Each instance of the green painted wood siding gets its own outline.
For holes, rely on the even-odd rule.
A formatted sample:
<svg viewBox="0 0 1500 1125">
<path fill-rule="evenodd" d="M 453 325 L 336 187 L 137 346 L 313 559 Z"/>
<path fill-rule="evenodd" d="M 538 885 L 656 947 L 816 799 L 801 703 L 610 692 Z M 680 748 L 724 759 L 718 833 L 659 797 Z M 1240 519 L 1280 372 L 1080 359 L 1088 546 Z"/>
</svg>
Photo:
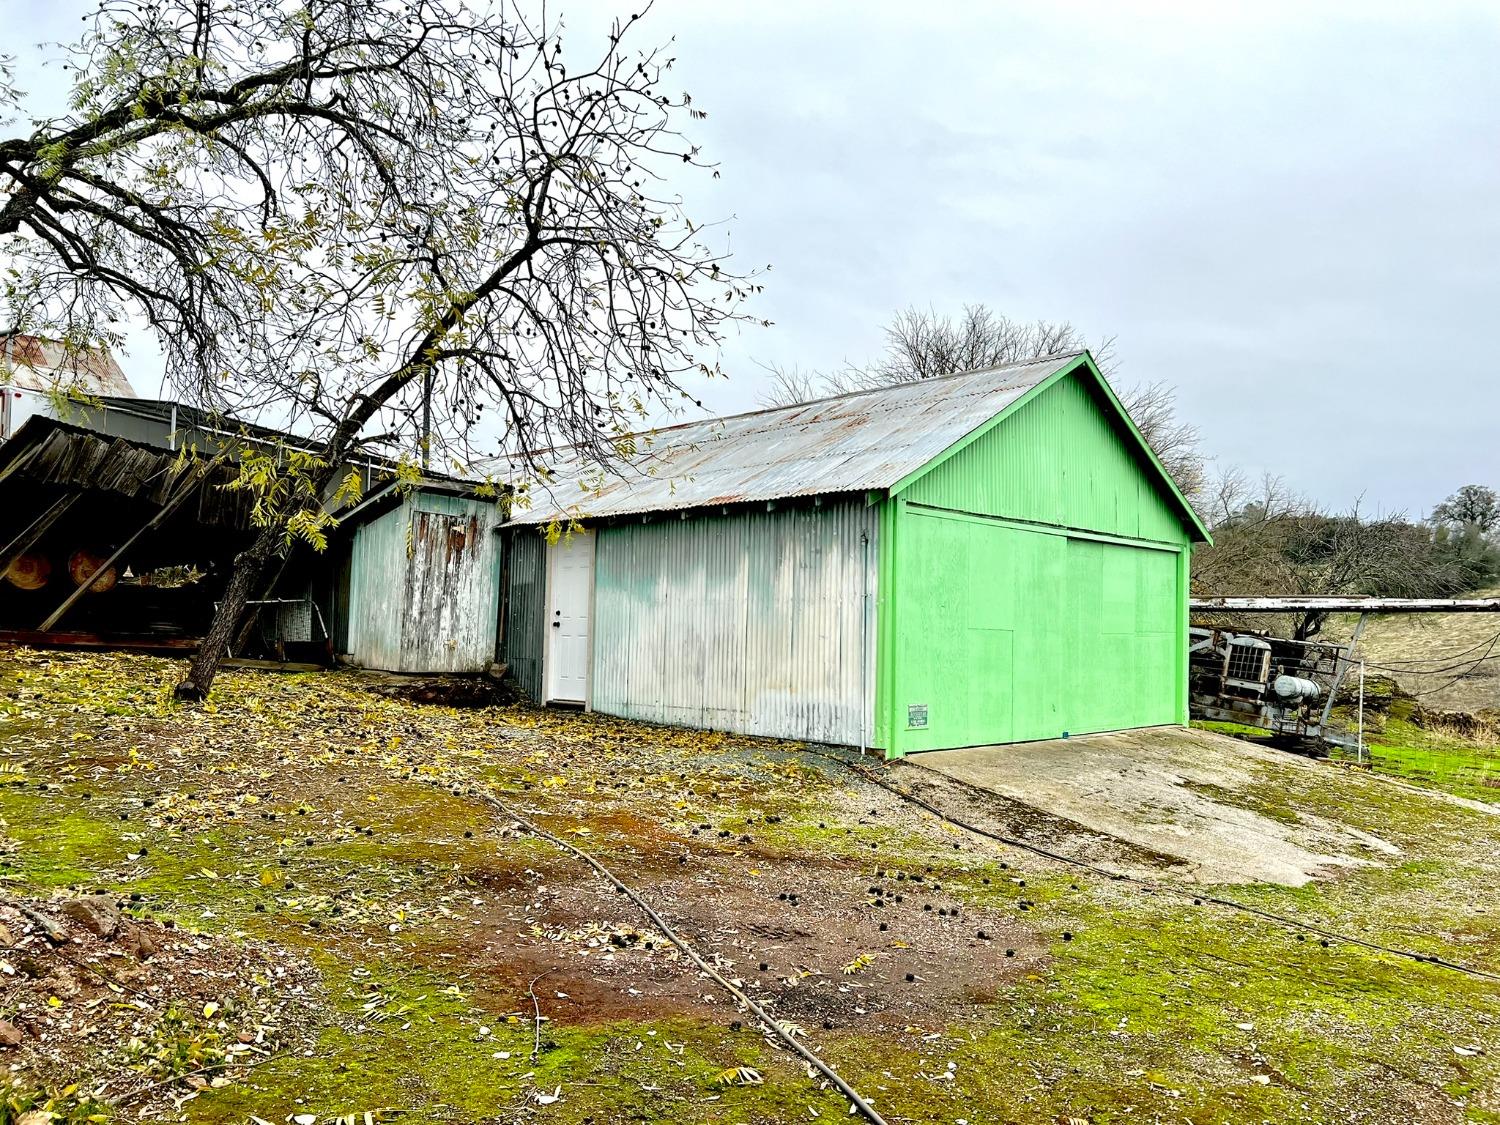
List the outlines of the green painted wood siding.
<svg viewBox="0 0 1500 1125">
<path fill-rule="evenodd" d="M 1181 722 L 1179 681 L 1184 641 L 1179 634 L 1179 552 L 1028 529 L 981 517 L 911 507 L 901 515 L 894 556 L 897 595 L 891 688 L 892 718 L 884 745 L 896 754 L 920 750 L 1001 743 Z M 913 707 L 921 709 L 926 726 L 913 721 Z"/>
<path fill-rule="evenodd" d="M 877 742 L 891 757 L 919 750 L 1002 743 L 1186 721 L 1186 617 L 1191 533 L 1169 492 L 1088 373 L 1073 373 L 1044 388 L 956 452 L 939 460 L 882 506 L 877 673 Z"/>
<path fill-rule="evenodd" d="M 988 432 L 910 484 L 901 496 L 911 503 L 1126 537 L 1177 544 L 1188 540 L 1180 518 L 1118 422 L 1103 408 L 1103 397 L 1075 372 L 1045 389 Z"/>
</svg>

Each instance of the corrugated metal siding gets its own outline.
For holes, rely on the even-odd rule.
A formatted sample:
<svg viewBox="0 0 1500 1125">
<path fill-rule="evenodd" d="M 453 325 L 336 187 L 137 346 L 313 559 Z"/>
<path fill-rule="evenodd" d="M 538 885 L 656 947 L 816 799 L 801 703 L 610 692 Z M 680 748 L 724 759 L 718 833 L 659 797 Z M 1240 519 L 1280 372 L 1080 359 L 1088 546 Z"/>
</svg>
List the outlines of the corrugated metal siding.
<svg viewBox="0 0 1500 1125">
<path fill-rule="evenodd" d="M 498 624 L 500 543 L 495 533 L 501 514 L 493 500 L 418 493 L 406 501 L 412 536 L 405 576 L 404 620 L 402 630 L 402 671 L 475 673 L 486 669 L 493 659 Z"/>
<path fill-rule="evenodd" d="M 602 527 L 597 544 L 592 705 L 598 711 L 636 719 L 767 736 L 849 744 L 873 735 L 873 662 L 877 560 L 877 509 L 855 498 L 817 507 Z M 862 635 L 865 589 L 869 589 L 868 632 Z"/>
<path fill-rule="evenodd" d="M 1188 541 L 1187 533 L 1153 468 L 1148 467 L 1095 392 L 1075 373 L 1057 382 L 979 439 L 912 483 L 902 494 L 909 503 L 1176 544 Z"/>
<path fill-rule="evenodd" d="M 348 620 L 348 653 L 355 664 L 365 667 L 394 670 L 400 667 L 406 558 L 404 517 L 406 510 L 404 505 L 356 528 L 351 548 Z"/>
<path fill-rule="evenodd" d="M 355 664 L 399 672 L 482 672 L 493 659 L 498 622 L 500 545 L 495 530 L 502 516 L 492 500 L 420 493 L 405 497 L 399 506 L 358 527 L 353 540 L 350 573 L 349 652 Z"/>
<path fill-rule="evenodd" d="M 542 699 L 542 665 L 545 623 L 546 538 L 534 528 L 522 527 L 506 533 L 506 548 L 509 552 L 508 567 L 508 587 L 503 658 L 522 691 L 535 702 Z"/>
</svg>

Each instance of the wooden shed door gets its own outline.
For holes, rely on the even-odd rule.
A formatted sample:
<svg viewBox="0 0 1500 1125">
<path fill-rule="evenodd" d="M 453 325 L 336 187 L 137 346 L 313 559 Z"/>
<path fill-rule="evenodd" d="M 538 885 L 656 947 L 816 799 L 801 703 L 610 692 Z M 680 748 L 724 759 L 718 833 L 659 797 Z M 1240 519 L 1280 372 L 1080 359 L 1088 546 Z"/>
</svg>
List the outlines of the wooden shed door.
<svg viewBox="0 0 1500 1125">
<path fill-rule="evenodd" d="M 493 660 L 498 592 L 498 542 L 478 513 L 417 510 L 412 513 L 406 550 L 408 556 L 400 640 L 400 670 L 425 673 L 482 671 Z"/>
<path fill-rule="evenodd" d="M 576 531 L 548 548 L 549 570 L 548 634 L 545 666 L 546 700 L 587 705 L 593 584 L 594 535 Z"/>
<path fill-rule="evenodd" d="M 1175 552 L 1022 529 L 979 518 L 913 511 L 898 542 L 894 734 L 899 751 L 908 751 L 1055 738 L 1064 735 L 1177 722 L 1177 556 Z"/>
</svg>

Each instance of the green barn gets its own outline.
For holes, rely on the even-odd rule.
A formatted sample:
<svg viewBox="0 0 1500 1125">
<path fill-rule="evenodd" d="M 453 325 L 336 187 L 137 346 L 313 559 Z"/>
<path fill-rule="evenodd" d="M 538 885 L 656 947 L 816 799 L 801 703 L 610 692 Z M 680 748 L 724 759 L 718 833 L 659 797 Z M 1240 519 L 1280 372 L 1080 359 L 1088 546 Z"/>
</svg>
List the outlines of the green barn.
<svg viewBox="0 0 1500 1125">
<path fill-rule="evenodd" d="M 501 655 L 535 700 L 676 725 L 877 748 L 887 755 L 1187 722 L 1187 603 L 1190 550 L 1208 534 L 1085 352 L 654 431 L 629 470 L 601 480 L 582 460 L 560 458 L 550 484 L 507 522 Z"/>
</svg>

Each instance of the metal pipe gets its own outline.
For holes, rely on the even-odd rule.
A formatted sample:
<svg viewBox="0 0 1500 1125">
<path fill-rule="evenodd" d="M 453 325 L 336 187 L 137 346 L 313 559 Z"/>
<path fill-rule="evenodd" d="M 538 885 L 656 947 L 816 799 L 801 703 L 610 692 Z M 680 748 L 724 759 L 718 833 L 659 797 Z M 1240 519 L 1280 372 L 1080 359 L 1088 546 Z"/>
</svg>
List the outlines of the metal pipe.
<svg viewBox="0 0 1500 1125">
<path fill-rule="evenodd" d="M 30 549 L 71 506 L 81 497 L 82 493 L 71 493 L 59 498 L 0 550 L 0 575 L 4 572 L 15 560 Z"/>
<path fill-rule="evenodd" d="M 869 605 L 869 536 L 867 531 L 861 531 L 862 557 L 862 585 L 860 663 L 860 757 L 865 757 L 868 743 L 869 702 L 868 695 L 870 668 L 868 637 Z"/>
<path fill-rule="evenodd" d="M 850 1116 L 857 1111 L 873 1125 L 886 1125 L 885 1120 L 872 1105 L 781 1022 L 777 1020 L 741 988 L 706 960 L 636 891 L 592 854 L 557 836 L 528 819 L 490 790 L 480 790 L 480 796 L 530 834 L 546 841 L 580 859 L 610 883 L 649 918 L 658 931 L 690 960 L 703 975 L 714 980 L 760 1021 L 768 1040 L 773 1038 L 800 1057 L 834 1086 L 850 1102 Z"/>
<path fill-rule="evenodd" d="M 195 492 L 219 461 L 215 460 L 204 460 L 190 475 L 188 482 L 169 498 L 158 512 L 122 544 L 79 585 L 47 619 L 38 627 L 38 631 L 44 633 L 52 629 L 74 604 L 86 594 L 113 565 L 144 535 L 160 526 L 185 500 Z"/>
<path fill-rule="evenodd" d="M 1413 613 L 1500 612 L 1500 598 L 1476 599 L 1424 599 L 1324 596 L 1298 597 L 1275 597 L 1271 596 L 1233 597 L 1191 598 L 1190 609 L 1198 611 L 1387 613 Z"/>
<path fill-rule="evenodd" d="M 1348 647 L 1341 652 L 1320 720 L 1320 728 L 1326 729 L 1337 694 L 1350 666 L 1352 658 L 1367 621 L 1367 615 L 1362 613 L 1359 618 L 1353 631 Z"/>
<path fill-rule="evenodd" d="M 1358 721 L 1357 756 L 1357 764 L 1363 764 L 1364 760 L 1363 718 L 1364 704 L 1365 672 L 1365 665 L 1363 659 L 1359 663 Z"/>
</svg>

